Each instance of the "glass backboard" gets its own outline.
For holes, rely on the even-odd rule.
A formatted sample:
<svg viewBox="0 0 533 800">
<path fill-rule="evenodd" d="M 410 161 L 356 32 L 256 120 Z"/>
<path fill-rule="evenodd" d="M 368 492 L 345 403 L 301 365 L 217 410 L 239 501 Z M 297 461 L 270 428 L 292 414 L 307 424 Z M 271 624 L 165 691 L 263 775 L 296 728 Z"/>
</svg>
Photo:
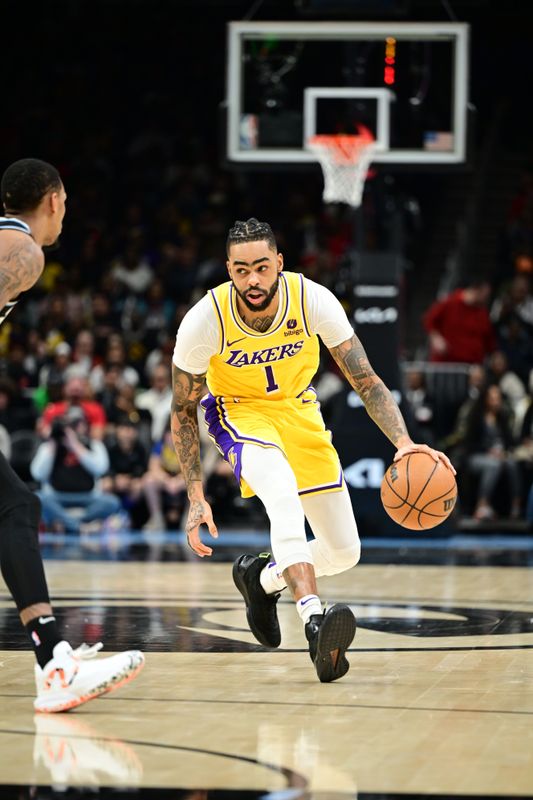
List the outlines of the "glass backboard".
<svg viewBox="0 0 533 800">
<path fill-rule="evenodd" d="M 355 133 L 359 122 L 369 128 L 377 139 L 377 150 L 373 161 L 393 164 L 460 164 L 466 160 L 469 26 L 461 23 L 347 22 L 231 22 L 228 31 L 227 102 L 227 158 L 235 163 L 302 163 L 315 161 L 314 157 L 306 148 L 306 142 L 314 134 Z"/>
</svg>

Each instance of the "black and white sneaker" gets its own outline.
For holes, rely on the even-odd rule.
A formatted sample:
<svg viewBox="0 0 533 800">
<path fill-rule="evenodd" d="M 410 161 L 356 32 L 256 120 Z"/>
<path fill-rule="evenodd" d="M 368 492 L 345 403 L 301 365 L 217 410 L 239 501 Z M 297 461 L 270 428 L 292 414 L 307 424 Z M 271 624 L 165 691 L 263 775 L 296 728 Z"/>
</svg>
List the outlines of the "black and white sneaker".
<svg viewBox="0 0 533 800">
<path fill-rule="evenodd" d="M 242 595 L 245 601 L 247 618 L 249 626 L 256 639 L 264 646 L 272 648 L 278 648 L 281 642 L 281 636 L 276 606 L 280 593 L 269 595 L 264 591 L 259 578 L 261 571 L 270 560 L 270 554 L 262 554 L 258 556 L 247 554 L 241 556 L 235 561 L 232 574 L 235 585 Z"/>
<path fill-rule="evenodd" d="M 321 615 L 312 615 L 305 626 L 305 634 L 309 644 L 310 657 L 315 666 L 319 680 L 323 682 L 331 682 L 344 676 L 349 671 L 349 663 L 345 654 L 355 635 L 356 629 L 356 619 L 349 607 L 343 604 L 337 604 Z"/>
</svg>

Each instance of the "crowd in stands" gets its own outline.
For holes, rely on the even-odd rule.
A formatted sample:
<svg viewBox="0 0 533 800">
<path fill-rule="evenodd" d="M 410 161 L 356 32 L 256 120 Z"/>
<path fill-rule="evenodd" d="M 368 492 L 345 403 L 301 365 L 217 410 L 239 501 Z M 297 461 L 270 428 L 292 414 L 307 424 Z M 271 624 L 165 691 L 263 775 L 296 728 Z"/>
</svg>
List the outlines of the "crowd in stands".
<svg viewBox="0 0 533 800">
<path fill-rule="evenodd" d="M 169 160 L 166 145 L 156 138 L 139 136 L 129 144 L 127 164 L 111 186 L 112 161 L 106 161 L 101 139 L 88 138 L 80 144 L 85 159 L 60 165 L 68 192 L 66 221 L 59 249 L 48 252 L 44 275 L 0 329 L 0 446 L 20 475 L 39 491 L 43 507 L 43 525 L 50 530 L 73 532 L 94 530 L 106 520 L 149 530 L 179 527 L 186 501 L 184 484 L 169 436 L 171 361 L 177 327 L 187 309 L 210 287 L 226 280 L 225 243 L 227 231 L 236 219 L 255 212 L 272 222 L 290 269 L 303 270 L 333 287 L 339 261 L 353 239 L 350 217 L 340 209 L 322 209 L 317 175 L 281 195 L 282 177 L 267 180 L 261 198 L 255 197 L 254 181 L 196 161 L 185 166 Z M 204 473 L 216 516 L 221 522 L 260 515 L 259 504 L 242 504 L 229 466 L 221 459 L 207 435 L 202 442 Z M 121 191 L 136 175 L 139 191 Z"/>
<path fill-rule="evenodd" d="M 428 335 L 430 363 L 469 363 L 468 381 L 462 402 L 455 410 L 455 421 L 450 430 L 441 431 L 440 445 L 448 451 L 459 468 L 464 501 L 477 521 L 493 520 L 497 513 L 512 519 L 526 518 L 533 523 L 533 173 L 526 171 L 520 188 L 513 200 L 502 237 L 503 243 L 499 269 L 492 282 L 485 278 L 473 281 L 432 304 L 423 319 Z M 421 429 L 436 430 L 435 409 L 439 401 L 428 392 L 423 371 L 412 370 L 408 377 L 408 393 Z"/>
<path fill-rule="evenodd" d="M 110 165 L 96 159 L 99 142 L 85 142 L 86 162 L 68 166 L 73 188 L 60 249 L 49 253 L 43 278 L 0 329 L 0 446 L 23 478 L 40 490 L 44 524 L 52 530 L 74 532 L 94 529 L 111 517 L 117 523 L 154 530 L 179 526 L 187 499 L 169 434 L 170 368 L 176 330 L 185 312 L 209 287 L 225 280 L 225 235 L 233 220 L 253 213 L 271 220 L 288 267 L 330 286 L 347 305 L 351 294 L 342 270 L 343 258 L 353 243 L 353 221 L 342 207 L 322 206 L 320 177 L 312 175 L 291 184 L 275 177 L 263 178 L 263 195 L 259 195 L 254 181 L 240 174 L 209 169 L 199 161 L 186 167 L 162 158 L 160 139 L 140 136 L 129 148 L 129 168 L 141 188 L 106 216 Z M 429 364 L 468 363 L 468 381 L 451 417 L 440 419 L 437 398 L 432 397 L 425 369 L 408 370 L 406 392 L 413 409 L 419 439 L 450 450 L 470 495 L 476 494 L 471 511 L 477 520 L 488 520 L 498 513 L 517 518 L 525 514 L 533 462 L 533 334 L 532 183 L 526 184 L 513 204 L 505 233 L 507 258 L 496 286 L 485 279 L 469 284 L 436 303 L 426 313 Z M 219 521 L 232 521 L 247 514 L 230 471 L 206 436 L 202 443 L 207 489 Z M 326 363 L 323 377 L 324 401 L 341 385 L 332 363 Z M 381 247 L 378 228 L 371 221 L 375 208 L 366 209 L 367 246 Z M 503 479 L 508 499 L 503 504 L 494 499 Z"/>
</svg>

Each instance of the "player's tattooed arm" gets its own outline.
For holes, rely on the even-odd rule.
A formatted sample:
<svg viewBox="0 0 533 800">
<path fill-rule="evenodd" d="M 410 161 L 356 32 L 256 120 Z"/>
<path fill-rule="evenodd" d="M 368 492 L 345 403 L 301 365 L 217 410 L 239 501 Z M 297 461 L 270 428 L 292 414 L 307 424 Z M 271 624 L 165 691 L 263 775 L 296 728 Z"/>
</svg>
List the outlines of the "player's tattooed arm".
<svg viewBox="0 0 533 800">
<path fill-rule="evenodd" d="M 188 544 L 195 553 L 201 557 L 212 555 L 212 549 L 203 543 L 200 536 L 200 528 L 202 524 L 207 525 L 209 532 L 215 539 L 218 535 L 211 509 L 204 497 L 203 490 L 200 457 L 200 447 L 197 406 L 205 385 L 205 374 L 195 375 L 182 370 L 173 364 L 172 369 L 173 396 L 171 408 L 171 428 L 174 445 L 186 485 L 189 499 L 189 510 L 185 527 Z"/>
<path fill-rule="evenodd" d="M 200 444 L 197 411 L 197 406 L 205 385 L 205 374 L 195 375 L 182 370 L 173 364 L 172 369 L 172 375 L 173 393 L 171 409 L 171 428 L 174 445 L 190 500 L 196 489 L 201 489 L 202 477 L 200 459 Z"/>
<path fill-rule="evenodd" d="M 394 445 L 398 448 L 411 442 L 402 414 L 390 391 L 375 373 L 357 336 L 354 334 L 350 339 L 330 349 L 331 354 L 347 379 L 362 400 L 369 415 Z"/>
<path fill-rule="evenodd" d="M 7 248 L 0 253 L 0 308 L 3 308 L 5 304 L 17 298 L 20 293 L 32 287 L 41 275 L 44 267 L 44 256 L 42 251 L 28 235 L 15 232 L 5 232 L 11 234 Z"/>
</svg>

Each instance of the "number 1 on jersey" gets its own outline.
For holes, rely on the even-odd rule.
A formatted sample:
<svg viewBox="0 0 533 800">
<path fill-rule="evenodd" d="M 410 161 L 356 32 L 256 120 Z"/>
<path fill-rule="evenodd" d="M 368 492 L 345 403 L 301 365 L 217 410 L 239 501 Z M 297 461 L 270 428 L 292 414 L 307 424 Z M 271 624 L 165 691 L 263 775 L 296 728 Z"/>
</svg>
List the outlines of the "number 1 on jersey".
<svg viewBox="0 0 533 800">
<path fill-rule="evenodd" d="M 266 393 L 270 393 L 279 389 L 279 387 L 275 380 L 272 366 L 268 365 L 264 367 L 267 379 Z"/>
</svg>

